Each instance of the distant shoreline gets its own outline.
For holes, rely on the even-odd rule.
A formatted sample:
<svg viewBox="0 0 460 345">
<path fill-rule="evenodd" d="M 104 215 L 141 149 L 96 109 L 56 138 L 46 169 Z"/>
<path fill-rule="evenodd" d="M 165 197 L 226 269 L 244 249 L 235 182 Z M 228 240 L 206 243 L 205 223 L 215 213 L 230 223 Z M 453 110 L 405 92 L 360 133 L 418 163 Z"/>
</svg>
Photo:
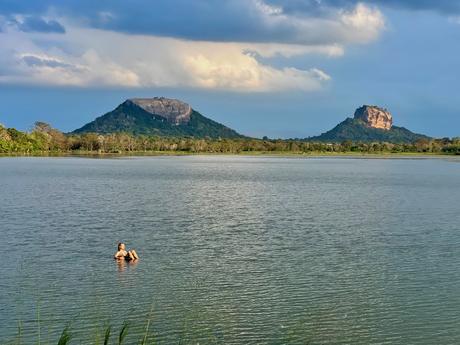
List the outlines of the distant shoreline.
<svg viewBox="0 0 460 345">
<path fill-rule="evenodd" d="M 137 157 L 165 157 L 204 156 L 230 156 L 253 157 L 268 157 L 291 158 L 352 158 L 375 159 L 433 159 L 458 158 L 460 161 L 460 155 L 455 154 L 423 153 L 399 152 L 388 153 L 338 152 L 276 152 L 258 151 L 234 153 L 226 152 L 197 152 L 175 151 L 153 151 L 145 152 L 139 151 L 116 153 L 111 153 L 91 151 L 76 151 L 72 152 L 47 152 L 19 153 L 0 153 L 0 158 L 18 158 L 22 157 L 31 158 L 64 158 L 68 157 L 83 158 L 114 158 Z"/>
</svg>

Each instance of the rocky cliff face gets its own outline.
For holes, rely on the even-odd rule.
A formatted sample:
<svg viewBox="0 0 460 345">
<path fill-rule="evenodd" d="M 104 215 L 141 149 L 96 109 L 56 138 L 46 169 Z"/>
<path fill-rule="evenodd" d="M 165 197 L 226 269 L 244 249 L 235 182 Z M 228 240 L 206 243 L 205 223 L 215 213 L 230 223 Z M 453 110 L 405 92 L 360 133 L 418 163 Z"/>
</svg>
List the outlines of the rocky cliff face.
<svg viewBox="0 0 460 345">
<path fill-rule="evenodd" d="M 365 105 L 355 110 L 354 118 L 360 120 L 364 121 L 368 127 L 386 130 L 391 130 L 393 123 L 393 119 L 391 114 L 387 110 L 380 108 L 376 106 L 371 106 Z"/>
<path fill-rule="evenodd" d="M 170 99 L 162 97 L 156 97 L 154 98 L 139 98 L 129 99 L 128 101 L 140 107 L 149 113 L 154 115 L 158 115 L 165 118 L 169 123 L 177 125 L 187 123 L 190 121 L 190 116 L 192 112 L 192 109 L 190 105 L 181 101 L 174 99 Z"/>
</svg>

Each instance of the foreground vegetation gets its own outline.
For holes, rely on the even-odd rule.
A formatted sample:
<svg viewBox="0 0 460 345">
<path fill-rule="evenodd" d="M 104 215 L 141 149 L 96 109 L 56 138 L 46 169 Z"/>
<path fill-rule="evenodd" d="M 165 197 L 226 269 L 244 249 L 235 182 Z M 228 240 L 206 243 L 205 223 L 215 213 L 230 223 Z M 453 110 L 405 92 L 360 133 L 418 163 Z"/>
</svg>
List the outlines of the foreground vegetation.
<svg viewBox="0 0 460 345">
<path fill-rule="evenodd" d="M 129 323 L 125 321 L 117 332 L 111 325 L 107 325 L 94 333 L 92 344 L 99 345 L 117 344 L 118 345 L 127 344 L 126 340 L 129 330 Z M 42 339 L 40 332 L 38 332 L 35 339 L 37 344 L 47 344 L 68 345 L 74 343 L 81 343 L 81 339 L 75 339 L 75 337 L 70 326 L 68 324 L 63 330 L 59 337 L 54 340 L 47 340 Z M 144 334 L 139 336 L 139 340 L 135 343 L 141 345 L 156 344 L 155 335 L 151 332 L 149 332 L 150 318 L 146 324 Z M 15 339 L 6 344 L 23 344 L 24 339 L 20 325 L 18 328 L 18 333 Z"/>
<path fill-rule="evenodd" d="M 208 325 L 184 321 L 183 327 L 174 332 L 170 332 L 162 333 L 153 329 L 153 319 L 152 315 L 141 325 L 135 325 L 131 322 L 124 321 L 119 325 L 115 326 L 109 323 L 105 323 L 101 325 L 96 325 L 90 329 L 81 330 L 73 328 L 71 324 L 63 327 L 61 332 L 53 332 L 53 335 L 42 333 L 39 322 L 37 322 L 37 328 L 34 333 L 23 334 L 22 323 L 19 323 L 17 334 L 11 340 L 1 343 L 5 345 L 21 345 L 26 344 L 49 345 L 71 345 L 75 344 L 100 345 L 167 345 L 176 344 L 180 345 L 195 344 L 225 344 L 228 337 L 238 336 L 238 333 L 228 334 L 224 334 L 220 326 L 214 329 Z M 307 345 L 312 344 L 311 339 L 311 335 L 305 323 L 299 322 L 281 329 L 278 334 L 273 334 L 271 340 L 275 343 L 290 345 Z"/>
<path fill-rule="evenodd" d="M 0 125 L 0 154 L 27 155 L 68 154 L 96 153 L 101 154 L 162 153 L 188 154 L 193 153 L 221 153 L 226 154 L 259 153 L 298 154 L 321 153 L 330 154 L 353 153 L 373 154 L 390 153 L 449 154 L 454 155 L 460 155 L 460 138 L 422 139 L 412 143 L 362 142 L 345 141 L 340 143 L 327 143 L 296 139 L 262 139 L 246 138 L 224 139 L 201 139 L 189 137 L 178 137 L 136 136 L 123 133 L 118 133 L 102 135 L 94 133 L 78 134 L 65 134 L 43 122 L 37 122 L 31 132 L 23 132 Z"/>
</svg>

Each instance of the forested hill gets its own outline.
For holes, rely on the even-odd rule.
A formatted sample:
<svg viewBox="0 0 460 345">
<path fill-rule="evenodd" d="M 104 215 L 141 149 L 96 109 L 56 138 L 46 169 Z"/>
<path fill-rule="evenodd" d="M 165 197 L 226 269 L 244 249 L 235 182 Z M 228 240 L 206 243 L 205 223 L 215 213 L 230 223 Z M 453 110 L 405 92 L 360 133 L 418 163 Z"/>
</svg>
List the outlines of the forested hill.
<svg viewBox="0 0 460 345">
<path fill-rule="evenodd" d="M 164 137 L 225 138 L 239 138 L 244 137 L 232 129 L 231 129 L 200 114 L 185 103 L 177 100 L 159 97 L 148 99 L 133 99 L 127 100 L 118 106 L 115 110 L 111 111 L 78 129 L 72 134 L 95 133 L 101 134 L 120 133 L 125 133 L 133 135 L 164 136 Z"/>
<path fill-rule="evenodd" d="M 347 118 L 346 120 L 342 122 L 332 129 L 318 136 L 308 138 L 308 141 L 321 142 L 342 142 L 346 141 L 359 142 L 378 142 L 401 143 L 413 143 L 419 140 L 424 139 L 428 140 L 432 138 L 425 135 L 414 133 L 403 127 L 392 126 L 389 130 L 371 127 L 367 126 L 364 122 L 358 119 Z"/>
<path fill-rule="evenodd" d="M 364 105 L 356 110 L 353 118 L 347 118 L 332 129 L 318 136 L 308 138 L 307 141 L 338 143 L 346 141 L 357 142 L 377 142 L 400 143 L 413 143 L 422 140 L 430 140 L 431 138 L 425 135 L 414 133 L 403 127 L 398 127 L 393 125 L 393 117 L 388 110 L 375 106 Z"/>
</svg>

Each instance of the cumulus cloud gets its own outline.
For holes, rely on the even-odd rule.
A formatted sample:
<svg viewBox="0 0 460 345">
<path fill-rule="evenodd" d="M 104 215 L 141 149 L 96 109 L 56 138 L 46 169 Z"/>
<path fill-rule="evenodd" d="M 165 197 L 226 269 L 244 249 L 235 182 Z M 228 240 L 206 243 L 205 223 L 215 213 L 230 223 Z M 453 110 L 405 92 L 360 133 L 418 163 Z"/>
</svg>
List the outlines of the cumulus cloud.
<svg viewBox="0 0 460 345">
<path fill-rule="evenodd" d="M 5 33 L 0 33 L 0 63 L 4 61 L 0 83 L 28 83 L 85 86 L 164 87 L 195 87 L 243 91 L 318 90 L 332 78 L 317 66 L 301 69 L 290 66 L 277 67 L 270 65 L 266 59 L 317 54 L 327 57 L 341 57 L 349 44 L 364 44 L 376 39 L 385 27 L 385 20 L 378 8 L 361 4 L 345 7 L 322 6 L 320 11 L 295 12 L 285 1 L 251 0 L 194 1 L 182 0 L 154 1 L 134 0 L 127 5 L 126 1 L 116 0 L 109 3 L 85 0 L 63 2 L 46 1 L 34 5 L 34 15 L 30 15 L 31 8 L 26 3 L 14 10 L 13 5 L 3 16 L 7 23 Z"/>
<path fill-rule="evenodd" d="M 343 12 L 341 16 L 341 20 L 350 30 L 353 34 L 355 39 L 360 40 L 367 42 L 376 38 L 384 27 L 385 23 L 383 16 L 380 11 L 376 9 L 372 9 L 362 4 L 358 4 L 352 11 L 347 12 Z M 358 32 L 362 33 L 359 36 Z"/>
<path fill-rule="evenodd" d="M 256 46 L 234 43 L 195 42 L 159 37 L 121 34 L 94 29 L 72 29 L 64 36 L 58 36 L 62 45 L 72 44 L 72 50 L 54 48 L 51 52 L 46 52 L 27 35 L 18 32 L 12 37 L 0 36 L 0 44 L 11 54 L 7 57 L 15 67 L 6 75 L 0 76 L 0 82 L 35 83 L 57 85 L 147 87 L 155 86 L 168 87 L 194 87 L 246 91 L 273 91 L 297 89 L 308 91 L 317 90 L 330 78 L 326 73 L 318 69 L 302 70 L 288 67 L 279 69 L 260 63 L 254 55 L 247 53 L 249 47 L 258 50 L 267 56 L 276 52 L 283 53 L 283 46 Z M 318 48 L 318 52 L 328 51 L 327 47 Z M 27 52 L 17 53 L 18 46 Z M 287 55 L 295 53 L 288 50 Z M 333 54 L 336 48 L 330 48 Z"/>
<path fill-rule="evenodd" d="M 331 79 L 326 73 L 318 69 L 302 70 L 294 68 L 289 68 L 277 69 L 260 63 L 253 57 L 239 53 L 235 53 L 223 59 L 218 59 L 200 54 L 187 57 L 184 65 L 193 77 L 196 86 L 207 88 L 217 88 L 241 90 L 256 91 L 269 91 L 290 90 L 294 89 L 306 91 L 312 91 L 321 88 L 323 82 Z"/>
<path fill-rule="evenodd" d="M 275 43 L 309 45 L 330 44 L 366 43 L 370 40 L 375 39 L 382 28 L 383 17 L 378 9 L 359 4 L 355 7 L 345 9 L 328 7 L 321 14 L 305 12 L 300 15 L 294 15 L 284 10 L 283 3 L 279 6 L 271 5 L 262 0 L 228 0 L 219 2 L 198 0 L 193 2 L 177 0 L 166 2 L 154 2 L 155 8 L 143 8 L 143 14 L 135 6 L 131 6 L 122 12 L 115 9 L 109 13 L 101 11 L 97 15 L 87 18 L 91 26 L 103 29 L 138 34 L 148 34 L 203 41 Z M 354 22 L 342 20 L 346 17 L 360 16 L 364 24 L 358 27 Z"/>
<path fill-rule="evenodd" d="M 39 1 L 0 1 L 0 12 L 5 15 L 20 14 L 33 14 L 48 15 L 50 11 L 61 17 L 69 17 L 91 27 L 129 33 L 155 35 L 197 40 L 293 43 L 308 44 L 315 40 L 322 39 L 330 42 L 338 39 L 331 28 L 325 30 L 322 36 L 322 27 L 315 27 L 318 32 L 307 35 L 302 32 L 305 26 L 311 31 L 316 29 L 307 23 L 321 19 L 323 23 L 336 20 L 339 13 L 344 10 L 349 11 L 359 5 L 401 8 L 416 10 L 430 10 L 451 15 L 460 12 L 460 0 L 288 0 L 154 0 L 114 0 L 110 1 L 78 0 L 43 0 Z"/>
<path fill-rule="evenodd" d="M 83 26 L 128 33 L 171 37 L 203 41 L 264 42 L 307 44 L 316 43 L 320 40 L 324 43 L 347 43 L 339 40 L 353 35 L 341 35 L 339 31 L 347 28 L 335 25 L 342 11 L 351 11 L 359 5 L 371 8 L 375 6 L 437 11 L 451 15 L 460 12 L 460 0 L 321 0 L 154 0 L 114 0 L 110 1 L 78 0 L 43 0 L 39 1 L 0 1 L 0 14 L 7 15 L 21 14 L 25 16 L 33 14 L 29 27 L 55 30 L 63 30 L 62 24 L 52 22 L 44 23 L 39 19 L 52 13 L 59 17 L 67 17 L 79 22 Z M 375 27 L 369 26 L 361 29 L 375 31 Z M 375 10 L 372 14 L 378 16 Z"/>
<path fill-rule="evenodd" d="M 61 17 L 66 17 L 83 26 L 125 33 L 172 37 L 199 41 L 276 43 L 293 44 L 324 44 L 337 43 L 342 44 L 359 42 L 362 37 L 367 42 L 365 33 L 368 29 L 374 36 L 379 27 L 378 21 L 369 20 L 368 27 L 363 27 L 358 31 L 340 20 L 343 11 L 353 11 L 355 6 L 348 6 L 345 10 L 341 7 L 332 6 L 315 1 L 317 9 L 310 6 L 302 11 L 293 12 L 289 1 L 249 0 L 158 0 L 154 1 L 140 0 L 126 1 L 114 0 L 109 3 L 100 1 L 80 0 L 58 1 L 44 0 L 37 4 L 25 4 L 21 6 L 11 3 L 7 6 L 0 5 L 0 10 L 16 13 L 31 13 L 26 10 L 48 15 L 50 11 Z M 375 9 L 367 14 L 378 18 L 382 15 Z M 37 22 L 32 27 L 46 26 Z M 54 25 L 57 30 L 57 23 L 48 23 L 48 26 Z M 29 20 L 37 20 L 34 16 Z"/>
</svg>

